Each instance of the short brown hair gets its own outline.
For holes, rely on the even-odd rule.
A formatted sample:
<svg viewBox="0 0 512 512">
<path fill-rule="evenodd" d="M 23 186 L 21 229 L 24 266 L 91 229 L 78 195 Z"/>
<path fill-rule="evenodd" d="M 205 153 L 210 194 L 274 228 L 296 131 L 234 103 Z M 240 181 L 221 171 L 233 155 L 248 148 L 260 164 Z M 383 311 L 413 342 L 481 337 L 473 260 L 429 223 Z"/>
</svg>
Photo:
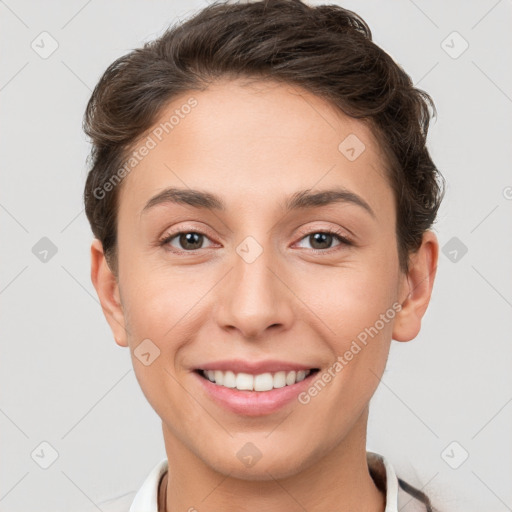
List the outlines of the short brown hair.
<svg viewBox="0 0 512 512">
<path fill-rule="evenodd" d="M 426 139 L 432 110 L 436 115 L 434 103 L 427 93 L 413 86 L 412 80 L 390 56 L 373 42 L 370 29 L 364 20 L 356 14 L 337 5 L 310 6 L 299 0 L 264 0 L 246 3 L 214 2 L 184 22 L 171 26 L 162 36 L 119 58 L 108 67 L 96 86 L 88 103 L 84 118 L 84 130 L 93 142 L 90 158 L 92 165 L 87 177 L 84 193 L 85 210 L 95 236 L 101 241 L 109 266 L 117 272 L 117 216 L 120 187 L 109 187 L 109 193 L 98 198 L 97 190 L 105 190 L 105 186 L 123 164 L 134 144 L 155 122 L 162 109 L 176 96 L 192 90 L 203 90 L 219 78 L 243 77 L 279 81 L 298 86 L 323 98 L 348 115 L 368 122 L 387 157 L 387 174 L 394 193 L 397 214 L 396 229 L 400 268 L 407 272 L 409 255 L 420 247 L 423 233 L 433 224 L 444 193 L 444 180 L 434 164 L 426 147 Z"/>
</svg>

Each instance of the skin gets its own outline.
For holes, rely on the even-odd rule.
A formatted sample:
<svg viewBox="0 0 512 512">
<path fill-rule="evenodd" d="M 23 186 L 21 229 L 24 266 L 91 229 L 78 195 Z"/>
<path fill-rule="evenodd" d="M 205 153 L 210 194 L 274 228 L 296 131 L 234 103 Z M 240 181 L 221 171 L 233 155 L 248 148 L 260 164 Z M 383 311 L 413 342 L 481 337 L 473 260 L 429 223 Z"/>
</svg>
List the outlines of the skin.
<svg viewBox="0 0 512 512">
<path fill-rule="evenodd" d="M 107 266 L 100 241 L 94 240 L 91 247 L 91 277 L 117 343 L 131 350 L 134 372 L 146 397 L 161 419 L 165 445 L 170 467 L 160 486 L 160 511 L 243 511 L 384 511 L 386 500 L 369 475 L 366 457 L 366 436 L 369 402 L 385 369 L 391 340 L 410 341 L 417 335 L 432 292 L 439 248 L 435 233 L 426 231 L 420 249 L 412 255 L 408 275 L 399 271 L 393 194 L 384 169 L 384 158 L 377 141 L 365 122 L 347 117 L 320 98 L 294 86 L 272 83 L 244 83 L 226 80 L 175 99 L 162 111 L 156 126 L 193 95 L 199 103 L 131 172 L 122 183 L 118 216 L 118 277 Z M 307 406 L 294 401 L 275 413 L 258 417 L 243 417 L 219 407 L 205 394 L 192 370 L 202 363 L 228 358 L 285 360 L 323 369 L 330 367 L 365 327 L 372 326 L 396 302 L 403 307 Z M 287 213 L 282 206 L 285 197 L 301 189 L 322 190 L 342 185 L 368 202 L 375 217 L 356 204 L 342 203 Z M 227 203 L 225 212 L 174 204 L 159 205 L 142 214 L 146 201 L 168 186 L 198 189 L 218 194 Z M 193 252 L 176 237 L 165 246 L 158 245 L 158 240 L 174 231 L 205 233 Z M 355 161 L 349 161 L 337 147 L 352 132 L 367 148 Z M 133 354 L 138 344 L 148 338 L 160 349 L 160 355 L 147 367 Z M 249 264 L 235 250 L 248 235 L 256 239 L 264 252 Z M 318 244 L 310 235 L 334 228 L 344 235 L 354 234 L 352 246 L 335 240 Z M 249 441 L 263 454 L 252 468 L 242 464 L 235 454 Z"/>
</svg>

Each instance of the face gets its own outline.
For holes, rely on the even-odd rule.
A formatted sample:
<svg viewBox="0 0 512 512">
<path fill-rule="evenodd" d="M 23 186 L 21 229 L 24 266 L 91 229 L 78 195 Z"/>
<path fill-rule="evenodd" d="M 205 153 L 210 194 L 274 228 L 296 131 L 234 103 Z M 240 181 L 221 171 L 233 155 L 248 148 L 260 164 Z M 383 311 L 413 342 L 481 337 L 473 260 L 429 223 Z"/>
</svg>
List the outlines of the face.
<svg viewBox="0 0 512 512">
<path fill-rule="evenodd" d="M 280 84 L 224 81 L 174 100 L 162 113 L 150 134 L 154 144 L 145 137 L 137 148 L 152 146 L 123 182 L 118 213 L 118 280 L 113 286 L 113 302 L 104 308 L 118 344 L 130 347 L 135 374 L 148 401 L 162 419 L 167 446 L 180 447 L 214 470 L 248 479 L 264 479 L 268 473 L 282 477 L 311 466 L 350 437 L 359 424 L 358 436 L 365 428 L 361 421 L 384 369 L 392 336 L 402 341 L 415 336 L 432 285 L 427 285 L 421 305 L 410 306 L 416 313 L 406 315 L 411 276 L 400 273 L 397 248 L 394 197 L 384 169 L 384 158 L 371 131 L 362 121 L 344 116 L 323 100 L 299 88 Z M 97 259 L 97 281 L 107 282 L 107 267 Z M 253 467 L 242 462 L 248 457 L 261 457 Z M 178 109 L 171 129 L 161 130 Z M 257 382 L 257 391 L 246 389 Z M 305 376 L 298 371 L 315 370 Z"/>
</svg>

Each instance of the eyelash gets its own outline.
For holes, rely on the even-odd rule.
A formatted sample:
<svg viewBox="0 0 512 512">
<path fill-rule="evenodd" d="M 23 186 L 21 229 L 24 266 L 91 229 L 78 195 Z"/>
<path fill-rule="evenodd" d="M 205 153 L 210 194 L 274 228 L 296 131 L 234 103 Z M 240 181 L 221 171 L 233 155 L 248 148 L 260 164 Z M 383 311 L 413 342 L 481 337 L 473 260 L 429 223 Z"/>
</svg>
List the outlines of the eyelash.
<svg viewBox="0 0 512 512">
<path fill-rule="evenodd" d="M 314 234 L 318 234 L 318 233 L 331 235 L 341 243 L 337 246 L 327 249 L 310 249 L 308 250 L 316 254 L 329 254 L 338 250 L 344 245 L 346 246 L 350 246 L 354 245 L 353 241 L 339 230 L 326 228 L 328 229 L 300 232 L 301 237 L 299 241 L 301 241 L 305 238 Z"/>
<path fill-rule="evenodd" d="M 329 254 L 339 249 L 341 245 L 350 246 L 354 245 L 353 241 L 341 232 L 341 231 L 329 228 L 322 230 L 315 230 L 307 232 L 300 232 L 301 237 L 299 241 L 300 241 L 309 236 L 319 233 L 333 235 L 340 243 L 340 245 L 326 249 L 310 249 L 308 250 L 316 254 Z M 188 234 L 192 233 L 204 236 L 210 238 L 206 234 L 199 230 L 183 230 L 170 234 L 166 234 L 163 239 L 159 240 L 159 246 L 165 246 L 173 239 L 182 234 Z M 201 249 L 189 251 L 183 250 L 177 250 L 174 248 L 168 250 L 178 254 L 183 253 L 194 254 Z"/>
</svg>

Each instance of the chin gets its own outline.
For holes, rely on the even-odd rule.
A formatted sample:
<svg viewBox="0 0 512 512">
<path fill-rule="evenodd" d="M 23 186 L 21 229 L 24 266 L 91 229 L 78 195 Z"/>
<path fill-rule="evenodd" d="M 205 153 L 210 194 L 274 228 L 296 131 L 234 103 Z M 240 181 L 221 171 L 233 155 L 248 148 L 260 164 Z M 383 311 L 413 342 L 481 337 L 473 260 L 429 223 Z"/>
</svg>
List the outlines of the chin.
<svg viewBox="0 0 512 512">
<path fill-rule="evenodd" d="M 291 477 L 298 473 L 307 466 L 307 462 L 303 457 L 299 457 L 300 452 L 304 455 L 302 448 L 296 447 L 293 454 L 280 452 L 279 450 L 272 450 L 272 455 L 266 456 L 264 451 L 258 459 L 255 451 L 254 456 L 254 460 L 245 462 L 244 452 L 235 453 L 233 457 L 226 458 L 224 451 L 223 456 L 213 455 L 203 461 L 217 472 L 231 477 L 237 479 L 249 481 L 267 481 Z M 249 448 L 245 453 L 249 453 Z"/>
</svg>

